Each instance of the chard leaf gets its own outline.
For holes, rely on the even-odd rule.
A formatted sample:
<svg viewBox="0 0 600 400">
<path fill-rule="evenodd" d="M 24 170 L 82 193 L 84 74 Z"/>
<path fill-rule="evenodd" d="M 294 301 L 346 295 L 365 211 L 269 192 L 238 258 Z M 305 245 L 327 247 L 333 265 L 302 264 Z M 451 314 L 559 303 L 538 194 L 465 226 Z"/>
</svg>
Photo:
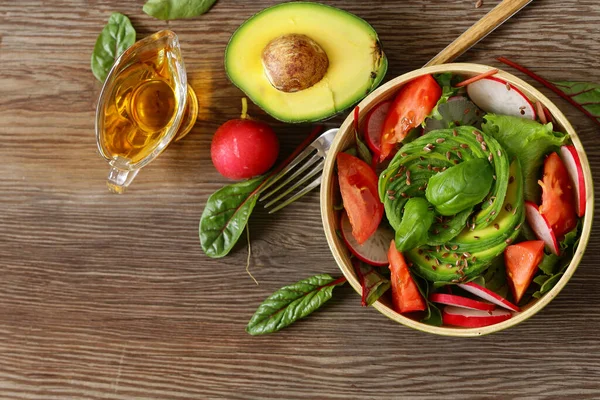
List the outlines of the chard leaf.
<svg viewBox="0 0 600 400">
<path fill-rule="evenodd" d="M 202 214 L 199 227 L 199 235 L 203 251 L 208 256 L 214 258 L 223 257 L 229 253 L 243 232 L 258 198 L 258 190 L 267 177 L 260 176 L 246 181 L 236 183 L 223 187 L 210 196 Z"/>
<path fill-rule="evenodd" d="M 556 82 L 552 82 L 553 84 L 576 103 L 589 113 L 588 116 L 593 119 L 598 123 L 600 123 L 600 85 L 595 83 L 564 81 L 560 81 Z"/>
<path fill-rule="evenodd" d="M 148 0 L 143 7 L 143 11 L 147 14 L 158 19 L 165 20 L 169 20 L 189 18 L 195 17 L 205 13 L 212 7 L 216 0 Z"/>
<path fill-rule="evenodd" d="M 120 13 L 114 12 L 110 17 L 107 24 L 103 29 L 97 39 L 94 48 L 91 58 L 91 68 L 94 75 L 100 82 L 104 82 L 117 57 L 136 41 L 136 32 L 131 23 L 128 17 Z"/>
<path fill-rule="evenodd" d="M 545 155 L 552 151 L 556 151 L 559 147 L 567 142 L 568 136 L 559 132 L 553 132 L 552 123 L 543 125 L 535 121 L 516 117 L 492 114 L 488 114 L 484 117 L 486 121 L 482 126 L 483 132 L 494 137 L 508 153 L 511 158 L 515 157 L 519 159 L 523 171 L 525 200 L 537 202 L 539 198 L 540 188 L 537 182 L 540 174 L 540 168 L 543 163 Z"/>
<path fill-rule="evenodd" d="M 360 137 L 357 130 L 356 132 L 355 130 L 355 135 L 356 145 L 358 157 L 369 165 L 373 164 L 372 163 L 372 157 L 371 153 L 369 149 L 362 139 Z"/>
<path fill-rule="evenodd" d="M 346 278 L 333 279 L 329 274 L 320 274 L 281 288 L 268 297 L 258 308 L 247 325 L 246 330 L 250 335 L 259 335 L 271 333 L 278 331 L 288 326 L 294 322 L 310 314 L 319 308 L 331 298 L 334 287 L 346 283 Z"/>
<path fill-rule="evenodd" d="M 390 288 L 391 284 L 389 280 L 385 278 L 376 271 L 375 267 L 374 267 L 358 261 L 354 263 L 354 267 L 362 287 L 362 293 L 361 302 L 362 306 L 370 306 L 376 301 Z"/>
</svg>

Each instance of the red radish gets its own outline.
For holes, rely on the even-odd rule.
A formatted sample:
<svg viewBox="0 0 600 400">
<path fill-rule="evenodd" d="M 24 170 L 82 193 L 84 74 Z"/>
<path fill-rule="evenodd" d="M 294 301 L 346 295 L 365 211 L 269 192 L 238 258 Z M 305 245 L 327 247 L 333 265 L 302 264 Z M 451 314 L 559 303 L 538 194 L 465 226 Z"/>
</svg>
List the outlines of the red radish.
<svg viewBox="0 0 600 400">
<path fill-rule="evenodd" d="M 432 302 L 464 308 L 476 310 L 488 311 L 492 311 L 497 307 L 493 304 L 479 301 L 475 300 L 465 297 L 456 295 L 440 293 L 434 293 L 429 296 L 429 300 Z"/>
<path fill-rule="evenodd" d="M 219 173 L 228 179 L 247 179 L 264 173 L 272 167 L 278 157 L 279 149 L 279 142 L 275 133 L 269 125 L 263 122 L 247 119 L 247 100 L 243 97 L 241 118 L 228 121 L 219 127 L 212 138 L 211 149 L 212 162 Z"/>
<path fill-rule="evenodd" d="M 544 256 L 544 242 L 540 240 L 536 241 L 527 241 L 518 243 L 507 247 L 504 252 L 507 280 L 512 291 L 515 302 L 518 303 L 531 283 L 540 263 Z"/>
<path fill-rule="evenodd" d="M 365 137 L 367 144 L 370 149 L 376 156 L 378 159 L 381 152 L 381 133 L 385 119 L 391 105 L 392 101 L 385 101 L 375 106 L 369 113 L 366 118 L 365 129 Z"/>
<path fill-rule="evenodd" d="M 511 318 L 512 314 L 510 311 L 499 309 L 492 311 L 488 311 L 474 310 L 451 306 L 447 306 L 443 309 L 442 316 L 443 324 L 458 326 L 468 328 L 474 328 L 483 327 L 496 324 L 507 320 Z"/>
<path fill-rule="evenodd" d="M 473 282 L 469 282 L 464 284 L 457 284 L 460 288 L 469 292 L 481 298 L 497 305 L 506 309 L 513 311 L 520 311 L 520 308 L 494 292 L 484 287 Z"/>
<path fill-rule="evenodd" d="M 374 266 L 388 266 L 388 261 L 387 252 L 390 241 L 394 239 L 394 232 L 389 228 L 380 225 L 376 231 L 362 244 L 358 243 L 352 234 L 352 228 L 347 213 L 343 212 L 341 217 L 340 226 L 341 233 L 344 241 L 349 250 L 360 260 Z"/>
<path fill-rule="evenodd" d="M 542 240 L 550 251 L 556 255 L 559 255 L 559 245 L 553 230 L 546 217 L 540 213 L 537 205 L 530 201 L 525 201 L 525 207 L 527 222 L 534 232 L 538 239 Z"/>
<path fill-rule="evenodd" d="M 584 217 L 586 206 L 586 193 L 585 180 L 582 165 L 577 151 L 573 145 L 561 146 L 561 157 L 565 165 L 574 188 L 576 202 L 575 203 L 577 215 L 580 217 Z"/>
<path fill-rule="evenodd" d="M 536 120 L 536 113 L 534 107 L 527 97 L 515 87 L 505 81 L 495 77 L 488 77 L 467 85 L 467 92 L 472 102 L 486 112 L 519 117 Z"/>
</svg>

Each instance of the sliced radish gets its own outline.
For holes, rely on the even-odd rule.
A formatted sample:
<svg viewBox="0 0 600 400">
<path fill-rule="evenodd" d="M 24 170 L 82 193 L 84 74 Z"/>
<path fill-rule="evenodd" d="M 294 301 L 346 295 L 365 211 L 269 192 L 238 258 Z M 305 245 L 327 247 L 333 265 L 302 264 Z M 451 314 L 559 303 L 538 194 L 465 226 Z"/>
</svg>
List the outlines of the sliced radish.
<svg viewBox="0 0 600 400">
<path fill-rule="evenodd" d="M 385 101 L 375 106 L 369 113 L 366 118 L 365 127 L 365 137 L 368 147 L 378 156 L 381 152 L 381 133 L 385 119 L 390 107 L 392 101 Z"/>
<path fill-rule="evenodd" d="M 440 293 L 434 293 L 429 296 L 429 300 L 432 302 L 437 303 L 469 309 L 487 311 L 492 311 L 497 307 L 493 304 L 479 301 L 465 297 L 456 295 Z"/>
<path fill-rule="evenodd" d="M 520 308 L 494 292 L 480 285 L 473 282 L 469 282 L 464 284 L 457 284 L 460 288 L 469 292 L 481 298 L 497 305 L 506 309 L 513 311 L 520 311 Z"/>
<path fill-rule="evenodd" d="M 525 208 L 527 221 L 539 240 L 542 240 L 550 251 L 556 255 L 559 255 L 559 245 L 553 230 L 544 215 L 539 212 L 539 207 L 534 203 L 530 201 L 525 201 Z"/>
<path fill-rule="evenodd" d="M 585 180 L 582 165 L 577 151 L 573 145 L 561 146 L 561 157 L 566 167 L 575 190 L 576 202 L 575 201 L 577 215 L 580 217 L 584 217 L 586 206 L 586 195 Z"/>
<path fill-rule="evenodd" d="M 499 323 L 507 320 L 512 317 L 512 313 L 507 310 L 499 309 L 492 311 L 485 311 L 468 309 L 451 306 L 446 306 L 442 313 L 443 324 L 470 328 L 474 328 L 483 327 Z"/>
<path fill-rule="evenodd" d="M 347 213 L 343 211 L 340 224 L 342 236 L 346 245 L 355 256 L 362 261 L 374 266 L 386 266 L 389 264 L 387 255 L 389 244 L 394 238 L 394 232 L 390 229 L 384 226 L 380 226 L 362 245 L 358 243 L 352 234 L 352 228 Z"/>
<path fill-rule="evenodd" d="M 495 77 L 488 77 L 467 85 L 467 92 L 470 98 L 475 104 L 486 112 L 519 117 L 536 120 L 536 113 L 533 105 L 525 95 L 515 87 L 507 82 Z"/>
</svg>

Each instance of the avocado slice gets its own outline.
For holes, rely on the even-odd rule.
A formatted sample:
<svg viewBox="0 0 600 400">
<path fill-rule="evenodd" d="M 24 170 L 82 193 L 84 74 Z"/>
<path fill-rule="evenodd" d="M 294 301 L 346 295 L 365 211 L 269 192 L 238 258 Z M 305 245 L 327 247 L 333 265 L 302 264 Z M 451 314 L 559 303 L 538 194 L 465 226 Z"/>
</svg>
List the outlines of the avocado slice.
<svg viewBox="0 0 600 400">
<path fill-rule="evenodd" d="M 510 166 L 505 198 L 499 213 L 493 215 L 491 224 L 473 229 L 466 228 L 457 236 L 441 247 L 424 246 L 412 250 L 407 253 L 414 264 L 415 272 L 419 275 L 431 281 L 446 281 L 459 282 L 472 278 L 482 273 L 498 255 L 500 255 L 509 244 L 515 241 L 519 233 L 525 217 L 523 197 L 523 177 L 519 161 L 515 159 Z"/>
<path fill-rule="evenodd" d="M 246 21 L 233 33 L 225 52 L 225 69 L 230 80 L 256 104 L 273 117 L 284 122 L 311 122 L 325 119 L 355 104 L 380 84 L 387 70 L 387 59 L 383 52 L 376 32 L 366 21 L 343 10 L 313 2 L 291 2 L 277 5 L 263 10 Z"/>
</svg>

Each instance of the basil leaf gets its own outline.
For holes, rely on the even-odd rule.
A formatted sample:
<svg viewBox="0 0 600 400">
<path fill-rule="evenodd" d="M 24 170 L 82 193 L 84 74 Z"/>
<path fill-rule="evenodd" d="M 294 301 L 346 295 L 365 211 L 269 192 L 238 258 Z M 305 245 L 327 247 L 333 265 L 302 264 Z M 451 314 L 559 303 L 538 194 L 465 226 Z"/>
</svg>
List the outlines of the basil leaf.
<svg viewBox="0 0 600 400">
<path fill-rule="evenodd" d="M 214 258 L 222 257 L 228 254 L 242 234 L 258 198 L 258 189 L 265 180 L 266 176 L 260 176 L 249 180 L 232 184 L 221 188 L 210 196 L 202 214 L 199 226 L 199 235 L 203 251 L 208 256 Z"/>
<path fill-rule="evenodd" d="M 360 159 L 370 165 L 372 164 L 372 156 L 370 151 L 367 146 L 358 135 L 358 132 L 355 131 L 356 146 L 358 155 Z"/>
<path fill-rule="evenodd" d="M 136 41 L 136 32 L 131 23 L 128 17 L 120 13 L 115 12 L 110 17 L 107 24 L 103 29 L 97 39 L 94 48 L 91 58 L 91 68 L 94 75 L 99 81 L 104 82 L 117 57 Z"/>
<path fill-rule="evenodd" d="M 165 20 L 171 20 L 196 17 L 207 12 L 217 0 L 148 0 L 143 7 L 143 11 L 147 14 L 158 19 Z"/>
<path fill-rule="evenodd" d="M 391 285 L 390 281 L 378 273 L 374 267 L 361 262 L 356 262 L 354 265 L 360 283 L 362 287 L 362 295 L 361 302 L 362 306 L 370 306 L 376 301 L 389 289 Z"/>
<path fill-rule="evenodd" d="M 298 282 L 288 286 L 283 287 L 264 300 L 250 320 L 245 331 L 252 335 L 259 335 L 276 332 L 288 326 L 299 319 L 305 317 L 319 308 L 332 297 L 332 292 L 335 286 L 344 284 L 347 280 L 343 277 L 336 280 L 327 274 L 320 274 Z"/>
<path fill-rule="evenodd" d="M 580 105 L 583 109 L 587 111 L 590 118 L 595 119 L 597 123 L 600 123 L 600 85 L 595 83 L 563 81 L 553 82 L 553 84 L 576 103 Z"/>
</svg>

